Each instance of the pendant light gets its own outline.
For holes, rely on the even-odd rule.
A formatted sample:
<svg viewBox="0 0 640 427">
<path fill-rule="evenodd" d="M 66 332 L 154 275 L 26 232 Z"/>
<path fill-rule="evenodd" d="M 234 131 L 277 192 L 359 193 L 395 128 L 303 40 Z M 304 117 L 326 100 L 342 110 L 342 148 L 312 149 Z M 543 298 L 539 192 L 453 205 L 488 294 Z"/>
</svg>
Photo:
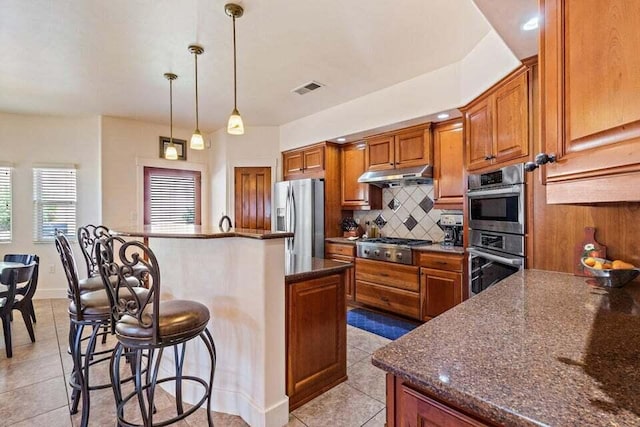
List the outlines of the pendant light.
<svg viewBox="0 0 640 427">
<path fill-rule="evenodd" d="M 194 132 L 190 140 L 190 148 L 196 150 L 204 150 L 204 142 L 203 137 L 199 129 L 198 112 L 198 64 L 197 59 L 200 54 L 204 53 L 204 50 L 200 45 L 189 45 L 188 50 L 194 54 L 195 62 L 195 101 L 196 123 L 196 127 Z"/>
<path fill-rule="evenodd" d="M 236 62 L 236 38 L 235 23 L 236 19 L 242 16 L 244 12 L 243 8 L 239 5 L 233 3 L 225 4 L 225 11 L 228 16 L 232 17 L 233 21 L 233 58 L 234 66 L 233 64 L 234 74 L 234 108 L 229 118 L 227 132 L 233 135 L 240 135 L 244 134 L 244 127 L 243 122 L 237 107 L 237 93 Z"/>
<path fill-rule="evenodd" d="M 169 143 L 166 148 L 164 155 L 165 159 L 170 160 L 177 160 L 178 158 L 177 149 L 173 143 L 172 132 L 172 85 L 173 81 L 179 77 L 175 74 L 171 73 L 165 73 L 164 77 L 169 80 L 170 86 L 170 138 Z"/>
</svg>

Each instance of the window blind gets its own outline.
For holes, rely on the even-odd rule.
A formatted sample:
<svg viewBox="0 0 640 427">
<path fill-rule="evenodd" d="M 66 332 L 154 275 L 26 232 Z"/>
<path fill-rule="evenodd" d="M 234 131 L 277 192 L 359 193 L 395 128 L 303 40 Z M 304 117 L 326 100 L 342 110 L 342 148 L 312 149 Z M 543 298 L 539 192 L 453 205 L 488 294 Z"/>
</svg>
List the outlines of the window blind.
<svg viewBox="0 0 640 427">
<path fill-rule="evenodd" d="M 196 196 L 196 180 L 194 176 L 186 176 L 164 175 L 160 173 L 153 173 L 150 177 L 149 187 L 150 193 L 150 225 L 165 224 L 195 224 Z"/>
<path fill-rule="evenodd" d="M 34 217 L 34 241 L 39 242 L 53 241 L 56 230 L 60 230 L 71 239 L 75 239 L 76 229 L 77 181 L 75 169 L 63 168 L 33 168 L 33 177 Z"/>
<path fill-rule="evenodd" d="M 12 195 L 11 172 L 11 168 L 5 167 L 0 167 L 0 242 L 10 242 L 12 238 Z"/>
</svg>

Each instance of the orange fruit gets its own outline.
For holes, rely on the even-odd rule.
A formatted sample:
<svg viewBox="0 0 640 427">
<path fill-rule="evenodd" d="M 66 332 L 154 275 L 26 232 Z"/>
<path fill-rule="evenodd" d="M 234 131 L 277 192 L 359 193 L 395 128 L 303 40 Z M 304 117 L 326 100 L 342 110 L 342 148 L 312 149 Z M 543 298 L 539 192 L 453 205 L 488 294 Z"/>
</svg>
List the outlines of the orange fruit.
<svg viewBox="0 0 640 427">
<path fill-rule="evenodd" d="M 604 263 L 603 265 L 603 269 L 612 269 L 612 264 L 610 263 Z"/>
<path fill-rule="evenodd" d="M 614 269 L 632 269 L 636 267 L 633 264 L 627 263 L 623 261 L 619 260 L 615 260 L 614 262 L 613 260 L 612 267 Z"/>
<path fill-rule="evenodd" d="M 584 260 L 584 264 L 588 266 L 593 267 L 597 261 L 594 258 L 590 257 L 589 257 Z"/>
<path fill-rule="evenodd" d="M 603 263 L 599 261 L 596 261 L 592 268 L 594 269 L 601 270 L 603 269 Z"/>
</svg>

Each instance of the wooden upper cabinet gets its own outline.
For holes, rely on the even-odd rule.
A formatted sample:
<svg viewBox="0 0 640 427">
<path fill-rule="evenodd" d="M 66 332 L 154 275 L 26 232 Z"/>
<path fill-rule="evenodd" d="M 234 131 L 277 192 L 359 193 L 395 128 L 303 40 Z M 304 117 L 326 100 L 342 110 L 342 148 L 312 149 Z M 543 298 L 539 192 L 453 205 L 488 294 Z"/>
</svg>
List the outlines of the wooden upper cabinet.
<svg viewBox="0 0 640 427">
<path fill-rule="evenodd" d="M 318 174 L 323 174 L 325 167 L 325 144 L 319 144 L 285 152 L 282 153 L 283 161 L 283 171 L 284 179 L 291 179 L 313 177 L 322 177 Z M 315 176 L 306 176 L 311 174 Z"/>
<path fill-rule="evenodd" d="M 528 73 L 519 73 L 515 78 L 496 90 L 495 97 L 495 135 L 492 153 L 498 163 L 528 155 L 529 139 L 528 79 Z"/>
<path fill-rule="evenodd" d="M 372 185 L 359 183 L 358 178 L 366 171 L 366 143 L 362 142 L 345 145 L 341 147 L 341 169 L 342 173 L 341 186 L 341 204 L 344 209 L 382 209 L 382 202 L 381 189 Z"/>
<path fill-rule="evenodd" d="M 431 139 L 430 124 L 427 124 L 400 130 L 395 132 L 377 136 L 367 139 L 366 159 L 367 170 L 372 171 L 393 169 L 425 165 L 431 163 Z"/>
<path fill-rule="evenodd" d="M 435 125 L 433 131 L 434 159 L 434 194 L 435 202 L 434 207 L 440 209 L 463 209 L 464 182 L 463 151 L 463 129 L 461 120 L 456 120 Z"/>
<path fill-rule="evenodd" d="M 399 133 L 395 136 L 395 168 L 426 165 L 431 163 L 431 152 L 430 148 L 431 144 L 430 128 L 413 130 Z"/>
<path fill-rule="evenodd" d="M 393 135 L 388 136 L 376 137 L 367 141 L 366 149 L 365 153 L 367 165 L 367 169 L 372 171 L 393 169 L 395 160 L 395 140 Z"/>
<path fill-rule="evenodd" d="M 522 159 L 529 156 L 530 115 L 529 82 L 531 76 L 530 67 L 522 66 L 461 110 L 464 114 L 465 140 L 465 165 L 467 170 L 476 170 L 491 166 L 501 165 L 506 162 L 511 162 L 515 159 Z"/>
<path fill-rule="evenodd" d="M 541 33 L 541 52 L 542 134 L 544 151 L 557 155 L 557 162 L 545 165 L 547 203 L 583 203 L 629 201 L 640 201 L 640 73 L 640 56 L 636 53 L 640 42 L 640 3 L 636 0 L 541 0 L 540 5 L 543 16 L 544 27 Z"/>
</svg>

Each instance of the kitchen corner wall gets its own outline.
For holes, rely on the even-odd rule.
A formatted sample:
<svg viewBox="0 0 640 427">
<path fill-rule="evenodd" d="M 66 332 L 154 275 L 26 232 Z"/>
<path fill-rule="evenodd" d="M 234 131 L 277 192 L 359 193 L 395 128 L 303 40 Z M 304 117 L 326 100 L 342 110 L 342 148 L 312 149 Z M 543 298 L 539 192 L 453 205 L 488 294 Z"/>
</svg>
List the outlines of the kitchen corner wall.
<svg viewBox="0 0 640 427">
<path fill-rule="evenodd" d="M 383 210 L 354 211 L 354 217 L 366 231 L 366 222 L 378 224 L 382 235 L 388 237 L 395 237 L 421 239 L 430 239 L 434 241 L 442 241 L 444 234 L 436 223 L 442 211 L 433 208 L 433 185 L 414 185 L 383 189 Z"/>
</svg>

